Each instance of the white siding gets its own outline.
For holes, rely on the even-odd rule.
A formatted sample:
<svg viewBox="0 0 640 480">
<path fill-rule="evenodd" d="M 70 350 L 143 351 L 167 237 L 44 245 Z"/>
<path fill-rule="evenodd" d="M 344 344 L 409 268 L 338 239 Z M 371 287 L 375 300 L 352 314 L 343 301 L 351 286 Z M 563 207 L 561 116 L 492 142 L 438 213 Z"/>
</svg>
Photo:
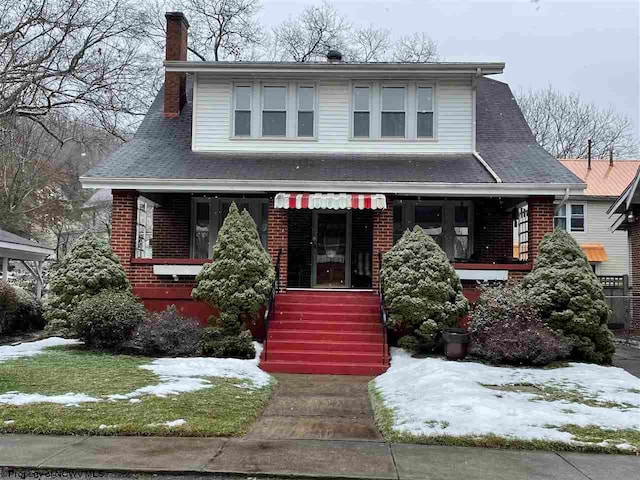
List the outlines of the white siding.
<svg viewBox="0 0 640 480">
<path fill-rule="evenodd" d="M 473 116 L 472 111 L 472 90 L 470 85 L 452 81 L 439 81 L 436 86 L 436 139 L 428 141 L 399 140 L 395 141 L 367 140 L 350 140 L 351 104 L 351 81 L 318 83 L 317 139 L 302 140 L 298 139 L 231 139 L 232 82 L 220 81 L 210 77 L 198 76 L 197 81 L 194 118 L 194 136 L 193 149 L 197 151 L 323 152 L 394 153 L 425 153 L 468 152 L 472 151 Z M 253 115 L 261 115 L 255 104 Z"/>
<path fill-rule="evenodd" d="M 609 229 L 614 220 L 609 218 L 606 212 L 610 205 L 610 202 L 602 201 L 586 201 L 586 232 L 571 232 L 578 243 L 582 244 L 587 243 L 599 243 L 604 245 L 608 257 L 608 261 L 600 263 L 596 268 L 597 275 L 624 275 L 629 274 L 629 252 L 627 232 L 621 231 L 611 232 Z M 581 203 L 577 200 L 571 200 L 575 203 Z"/>
</svg>

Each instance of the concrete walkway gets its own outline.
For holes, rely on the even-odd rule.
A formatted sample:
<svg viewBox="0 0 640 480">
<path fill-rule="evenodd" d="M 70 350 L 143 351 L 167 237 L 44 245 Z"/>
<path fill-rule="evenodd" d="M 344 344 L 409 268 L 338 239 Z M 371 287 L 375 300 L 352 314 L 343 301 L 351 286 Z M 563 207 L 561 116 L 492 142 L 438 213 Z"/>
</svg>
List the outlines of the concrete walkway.
<svg viewBox="0 0 640 480">
<path fill-rule="evenodd" d="M 614 366 L 622 368 L 633 375 L 640 378 L 640 349 L 618 343 L 617 342 L 613 362 Z"/>
<path fill-rule="evenodd" d="M 382 437 L 376 427 L 373 413 L 368 396 L 368 384 L 372 377 L 341 375 L 307 375 L 275 374 L 277 385 L 271 402 L 244 438 L 251 439 L 282 439 L 363 440 L 381 441 Z"/>
<path fill-rule="evenodd" d="M 264 475 L 302 479 L 309 478 L 439 480 L 461 479 L 470 480 L 629 480 L 636 477 L 640 466 L 640 456 L 599 455 L 471 448 L 391 444 L 375 441 L 274 440 L 164 437 L 85 437 L 28 435 L 1 435 L 0 440 L 0 467 L 18 467 L 30 469 L 75 470 L 81 472 L 107 471 L 112 472 L 174 474 L 198 476 L 229 473 L 241 475 Z"/>
</svg>

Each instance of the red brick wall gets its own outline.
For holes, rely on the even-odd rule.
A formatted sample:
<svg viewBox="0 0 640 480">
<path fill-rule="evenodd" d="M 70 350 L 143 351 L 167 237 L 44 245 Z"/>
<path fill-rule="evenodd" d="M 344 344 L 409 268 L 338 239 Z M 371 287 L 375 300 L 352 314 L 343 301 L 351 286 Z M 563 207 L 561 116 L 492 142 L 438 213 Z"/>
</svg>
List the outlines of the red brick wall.
<svg viewBox="0 0 640 480">
<path fill-rule="evenodd" d="M 174 13 L 166 13 L 167 24 L 166 39 L 166 60 L 187 60 L 187 37 L 189 25 L 183 15 Z M 180 111 L 186 102 L 186 75 L 183 73 L 171 72 L 165 72 L 164 99 L 164 117 L 177 117 Z"/>
<path fill-rule="evenodd" d="M 288 211 L 283 209 L 276 209 L 273 205 L 273 198 L 269 200 L 268 217 L 268 247 L 267 249 L 272 258 L 275 267 L 277 261 L 278 253 L 281 249 L 280 268 L 280 285 L 281 289 L 286 289 L 287 285 L 288 249 Z"/>
<path fill-rule="evenodd" d="M 112 249 L 119 258 L 124 269 L 129 275 L 131 258 L 133 258 L 135 250 L 136 221 L 137 209 L 137 202 L 138 192 L 131 190 L 113 190 L 112 217 L 112 232 L 110 241 Z"/>
<path fill-rule="evenodd" d="M 393 218 L 392 197 L 387 197 L 388 208 L 384 210 L 375 210 L 373 214 L 373 254 L 372 277 L 372 286 L 374 289 L 378 288 L 380 274 L 379 270 L 378 253 L 384 253 L 391 249 L 393 245 Z"/>
<path fill-rule="evenodd" d="M 168 194 L 159 199 L 160 206 L 154 209 L 154 218 L 152 246 L 153 250 L 153 258 L 190 258 L 190 220 L 191 216 L 190 207 L 190 196 L 187 194 Z"/>
<path fill-rule="evenodd" d="M 631 252 L 631 284 L 632 282 L 631 292 L 633 297 L 632 310 L 632 328 L 640 330 L 640 222 L 638 221 L 632 224 L 629 233 L 629 237 Z M 636 208 L 634 213 L 637 219 L 640 215 L 640 208 Z"/>
<path fill-rule="evenodd" d="M 539 245 L 545 235 L 553 230 L 554 204 L 554 197 L 550 196 L 540 196 L 536 197 L 529 197 L 528 202 L 528 217 L 529 221 L 528 226 L 528 256 L 529 263 L 533 264 L 538 253 Z"/>
<path fill-rule="evenodd" d="M 513 219 L 511 211 L 507 211 L 499 200 L 489 199 L 480 199 L 474 202 L 474 259 L 479 262 L 494 263 L 503 263 L 510 262 L 513 258 Z"/>
</svg>

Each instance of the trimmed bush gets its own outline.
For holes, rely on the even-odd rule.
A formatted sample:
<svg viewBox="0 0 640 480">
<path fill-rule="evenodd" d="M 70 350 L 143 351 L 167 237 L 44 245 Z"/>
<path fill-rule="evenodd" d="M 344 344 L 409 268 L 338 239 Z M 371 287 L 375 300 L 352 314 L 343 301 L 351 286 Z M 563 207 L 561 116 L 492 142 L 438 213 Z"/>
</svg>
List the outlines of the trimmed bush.
<svg viewBox="0 0 640 480">
<path fill-rule="evenodd" d="M 119 259 L 112 251 L 107 242 L 93 234 L 89 233 L 79 238 L 68 255 L 60 262 L 52 267 L 50 274 L 50 288 L 48 298 L 45 307 L 46 333 L 50 335 L 71 336 L 72 332 L 70 321 L 75 308 L 84 300 L 90 298 L 103 291 L 108 290 L 127 292 L 131 290 L 124 270 L 120 264 Z"/>
<path fill-rule="evenodd" d="M 80 302 L 71 317 L 71 323 L 74 333 L 89 346 L 104 349 L 119 349 L 130 339 L 134 330 L 144 319 L 144 308 L 137 298 L 127 292 L 109 290 L 105 290 L 92 297 L 86 299 Z"/>
<path fill-rule="evenodd" d="M 0 281 L 0 334 L 4 334 L 12 332 L 14 330 L 16 322 L 16 315 L 18 308 L 18 301 L 15 289 L 8 283 L 4 281 Z"/>
<path fill-rule="evenodd" d="M 196 319 L 185 317 L 179 314 L 175 305 L 171 305 L 161 313 L 148 314 L 144 321 L 136 327 L 129 346 L 140 354 L 148 356 L 162 356 L 181 357 L 198 355 L 201 350 L 202 329 Z"/>
<path fill-rule="evenodd" d="M 473 310 L 469 328 L 472 342 L 471 353 L 497 364 L 544 365 L 565 357 L 569 354 L 570 346 L 563 338 L 544 324 L 539 311 L 521 287 L 492 287 L 484 289 Z"/>
<path fill-rule="evenodd" d="M 384 288 L 386 304 L 389 310 L 389 327 L 401 331 L 407 331 L 416 338 L 404 340 L 404 345 L 413 345 L 415 349 L 431 350 L 438 344 L 443 329 L 457 326 L 457 320 L 468 312 L 469 305 L 462 293 L 462 286 L 457 274 L 451 265 L 444 251 L 418 225 L 411 231 L 407 230 L 399 241 L 384 255 L 380 278 Z"/>
<path fill-rule="evenodd" d="M 597 363 L 611 363 L 615 349 L 612 335 L 607 326 L 610 311 L 606 302 L 603 288 L 579 245 L 569 233 L 558 229 L 546 235 L 540 245 L 538 254 L 532 272 L 525 277 L 523 285 L 532 300 L 538 308 L 545 323 L 568 340 L 572 347 L 570 356 L 576 360 Z"/>
<path fill-rule="evenodd" d="M 275 276 L 275 272 L 269 255 L 261 244 L 255 223 L 246 210 L 241 213 L 233 202 L 219 232 L 212 254 L 213 262 L 206 265 L 196 278 L 196 286 L 192 292 L 193 298 L 205 301 L 220 312 L 220 317 L 212 322 L 211 329 L 207 329 L 203 343 L 205 354 L 216 356 L 230 356 L 247 359 L 249 352 L 254 350 L 249 334 L 243 332 L 243 319 L 257 312 L 267 302 Z"/>
<path fill-rule="evenodd" d="M 4 281 L 0 281 L 0 334 L 6 334 L 21 331 L 25 331 L 44 328 L 44 321 L 40 302 L 36 300 L 34 296 L 22 289 L 14 286 Z"/>
</svg>

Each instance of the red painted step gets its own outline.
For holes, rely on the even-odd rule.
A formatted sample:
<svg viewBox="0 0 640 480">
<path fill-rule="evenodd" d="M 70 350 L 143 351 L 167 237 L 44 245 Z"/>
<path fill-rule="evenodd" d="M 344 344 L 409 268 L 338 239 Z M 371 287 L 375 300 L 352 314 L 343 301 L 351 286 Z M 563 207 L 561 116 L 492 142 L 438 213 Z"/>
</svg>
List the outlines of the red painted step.
<svg viewBox="0 0 640 480">
<path fill-rule="evenodd" d="M 335 292 L 302 291 L 277 294 L 274 310 L 261 360 L 261 368 L 270 372 L 375 375 L 382 373 L 388 368 L 388 350 L 385 344 L 384 330 L 380 323 L 379 298 L 371 292 Z"/>
</svg>

